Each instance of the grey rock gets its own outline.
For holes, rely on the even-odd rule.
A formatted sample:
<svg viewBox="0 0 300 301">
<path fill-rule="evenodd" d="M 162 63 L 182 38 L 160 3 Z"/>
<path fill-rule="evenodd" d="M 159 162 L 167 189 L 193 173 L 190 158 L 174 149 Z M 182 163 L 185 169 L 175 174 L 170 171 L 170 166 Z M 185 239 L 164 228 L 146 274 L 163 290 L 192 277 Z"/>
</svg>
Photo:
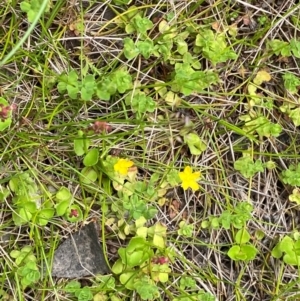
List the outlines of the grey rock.
<svg viewBox="0 0 300 301">
<path fill-rule="evenodd" d="M 102 274 L 109 273 L 110 271 L 106 263 L 103 253 L 103 251 L 98 239 L 98 234 L 95 223 L 92 222 L 82 228 L 77 232 L 68 237 L 57 249 L 54 254 L 52 272 L 52 276 L 64 278 L 74 278 L 90 276 L 97 274 Z"/>
</svg>

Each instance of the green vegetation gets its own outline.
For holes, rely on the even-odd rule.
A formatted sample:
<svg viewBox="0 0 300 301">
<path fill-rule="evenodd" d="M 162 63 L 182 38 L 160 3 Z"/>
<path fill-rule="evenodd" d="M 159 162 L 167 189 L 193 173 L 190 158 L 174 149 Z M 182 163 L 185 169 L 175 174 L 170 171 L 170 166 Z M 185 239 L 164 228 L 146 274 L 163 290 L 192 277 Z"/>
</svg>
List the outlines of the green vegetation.
<svg viewBox="0 0 300 301">
<path fill-rule="evenodd" d="M 299 126 L 300 122 L 300 79 L 298 63 L 300 57 L 299 20 L 300 4 L 294 1 L 262 3 L 258 1 L 160 1 L 109 0 L 105 1 L 5 0 L 0 3 L 0 145 L 1 263 L 0 300 L 68 300 L 89 301 L 152 300 L 197 301 L 254 300 L 291 301 L 300 299 L 300 243 L 299 226 L 300 186 Z M 96 220 L 100 228 L 99 238 L 112 274 L 91 276 L 86 279 L 58 279 L 50 274 L 54 253 L 60 243 L 84 224 Z"/>
</svg>

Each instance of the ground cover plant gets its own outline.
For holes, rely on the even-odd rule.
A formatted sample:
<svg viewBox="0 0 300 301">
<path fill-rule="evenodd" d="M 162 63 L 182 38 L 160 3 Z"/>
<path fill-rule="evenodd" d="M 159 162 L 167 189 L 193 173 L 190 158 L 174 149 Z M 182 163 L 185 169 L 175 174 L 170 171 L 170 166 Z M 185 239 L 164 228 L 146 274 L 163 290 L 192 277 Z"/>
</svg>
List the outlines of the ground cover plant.
<svg viewBox="0 0 300 301">
<path fill-rule="evenodd" d="M 0 160 L 0 191 L 1 211 L 0 234 L 0 300 L 114 300 L 173 300 L 177 301 L 250 300 L 299 300 L 299 276 L 300 258 L 299 209 L 300 201 L 299 129 L 300 121 L 299 92 L 300 26 L 299 22 L 300 6 L 297 1 L 243 1 L 195 0 L 191 1 L 105 0 L 5 0 L 0 2 Z M 100 229 L 99 236 L 111 274 L 63 279 L 50 275 L 53 258 L 58 245 L 83 225 L 96 221 Z"/>
</svg>

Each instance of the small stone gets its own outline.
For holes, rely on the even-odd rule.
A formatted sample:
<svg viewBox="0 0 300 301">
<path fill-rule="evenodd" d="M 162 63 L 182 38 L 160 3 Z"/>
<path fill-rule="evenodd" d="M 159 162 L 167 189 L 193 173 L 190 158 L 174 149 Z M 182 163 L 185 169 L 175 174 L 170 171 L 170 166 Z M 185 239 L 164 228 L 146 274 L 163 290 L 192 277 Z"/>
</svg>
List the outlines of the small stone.
<svg viewBox="0 0 300 301">
<path fill-rule="evenodd" d="M 58 247 L 54 254 L 52 272 L 52 276 L 63 278 L 75 278 L 91 276 L 98 274 L 104 274 L 111 273 L 104 258 L 103 251 L 98 239 L 98 234 L 95 223 L 91 222 L 69 237 Z"/>
</svg>

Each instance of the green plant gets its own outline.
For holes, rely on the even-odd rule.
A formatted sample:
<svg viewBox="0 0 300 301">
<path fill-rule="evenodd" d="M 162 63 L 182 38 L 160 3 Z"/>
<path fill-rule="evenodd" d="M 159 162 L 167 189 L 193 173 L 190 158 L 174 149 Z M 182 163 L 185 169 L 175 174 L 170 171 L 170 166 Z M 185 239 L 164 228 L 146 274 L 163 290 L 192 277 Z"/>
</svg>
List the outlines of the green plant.
<svg viewBox="0 0 300 301">
<path fill-rule="evenodd" d="M 153 280 L 148 276 L 145 275 L 143 276 L 135 282 L 135 288 L 137 292 L 140 296 L 142 300 L 154 300 L 159 297 L 159 291 L 157 286 Z"/>
<path fill-rule="evenodd" d="M 82 130 L 79 130 L 78 133 L 78 138 L 75 138 L 74 141 L 74 150 L 77 156 L 81 156 L 88 152 L 88 149 L 91 143 L 91 141 L 85 134 Z"/>
<path fill-rule="evenodd" d="M 293 165 L 293 164 L 289 166 L 288 170 L 286 170 L 282 171 L 282 181 L 286 184 L 288 184 L 294 186 L 300 186 L 300 163 L 296 164 L 298 165 Z"/>
<path fill-rule="evenodd" d="M 219 80 L 218 76 L 215 72 L 210 70 L 204 71 L 195 71 L 190 64 L 186 63 L 176 63 L 175 66 L 174 78 L 171 85 L 171 89 L 175 92 L 180 92 L 187 96 L 194 92 L 203 92 L 207 88 L 214 84 L 216 84 Z"/>
<path fill-rule="evenodd" d="M 173 299 L 175 301 L 214 301 L 217 299 L 210 293 L 205 292 L 202 290 L 198 290 L 200 291 L 190 292 L 188 293 L 186 292 L 183 294 Z"/>
<path fill-rule="evenodd" d="M 138 118 L 141 118 L 144 113 L 148 112 L 152 112 L 154 111 L 156 107 L 156 103 L 154 101 L 151 97 L 147 96 L 145 92 L 138 90 L 137 90 L 133 92 L 135 93 L 130 93 L 127 97 L 126 95 L 125 101 L 127 105 L 131 105 L 133 112 L 137 113 Z"/>
<path fill-rule="evenodd" d="M 291 73 L 287 72 L 285 72 L 283 76 L 284 84 L 285 88 L 291 93 L 296 93 L 298 90 L 299 85 L 300 87 L 300 79 L 295 75 Z"/>
<path fill-rule="evenodd" d="M 300 240 L 299 233 L 296 233 L 291 237 L 287 235 L 282 238 L 275 246 L 272 250 L 272 256 L 278 259 L 282 257 L 283 262 L 287 264 L 300 266 Z"/>
<path fill-rule="evenodd" d="M 300 41 L 294 38 L 290 40 L 290 46 L 292 54 L 297 58 L 300 58 Z"/>
<path fill-rule="evenodd" d="M 19 226 L 31 222 L 40 226 L 44 226 L 49 222 L 56 212 L 56 216 L 62 216 L 67 220 L 71 222 L 76 222 L 82 220 L 83 216 L 80 206 L 73 204 L 74 200 L 69 190 L 62 186 L 56 193 L 54 199 L 56 203 L 54 204 L 50 197 L 51 193 L 46 191 L 45 195 L 41 193 L 39 188 L 32 177 L 31 177 L 29 172 L 24 172 L 16 175 L 10 179 L 9 186 L 13 196 L 14 211 L 13 216 L 14 223 Z M 6 192 L 5 197 L 9 196 Z"/>
<path fill-rule="evenodd" d="M 57 192 L 55 196 L 56 205 L 55 206 L 57 216 L 62 216 L 67 220 L 71 222 L 77 222 L 82 220 L 83 218 L 83 214 L 81 208 L 77 205 L 73 203 L 74 201 L 73 197 L 70 191 L 65 187 L 61 187 Z"/>
<path fill-rule="evenodd" d="M 293 54 L 296 58 L 300 58 L 300 41 L 294 38 L 288 42 L 277 39 L 272 40 L 268 42 L 268 45 L 271 49 L 276 55 L 280 55 L 284 57 L 288 57 L 292 55 Z"/>
<path fill-rule="evenodd" d="M 68 293 L 72 293 L 76 296 L 78 301 L 88 301 L 93 300 L 93 295 L 91 289 L 87 286 L 83 286 L 85 287 L 81 288 L 81 284 L 78 281 L 74 280 L 72 281 L 71 281 L 65 286 L 64 290 Z"/>
<path fill-rule="evenodd" d="M 252 216 L 253 206 L 248 202 L 240 202 L 230 210 L 224 210 L 219 217 L 211 217 L 207 220 L 203 221 L 201 225 L 203 227 L 201 228 L 206 228 L 210 226 L 215 229 L 219 229 L 221 225 L 224 229 L 230 229 L 231 226 L 235 228 L 236 229 L 242 229 L 251 218 Z"/>
<path fill-rule="evenodd" d="M 82 80 L 80 80 L 78 75 L 75 70 L 71 70 L 67 73 L 61 74 L 58 78 L 58 82 L 57 86 L 59 93 L 63 94 L 66 90 L 71 99 L 77 99 L 79 93 L 82 100 L 87 101 L 91 100 L 95 95 L 104 100 L 109 100 L 111 96 L 117 93 L 124 93 L 132 87 L 132 78 L 125 68 L 121 68 L 113 72 L 106 76 L 101 77 L 96 80 L 93 74 L 82 75 Z"/>
<path fill-rule="evenodd" d="M 33 22 L 38 14 L 42 5 L 43 2 L 48 2 L 48 0 L 25 0 L 20 3 L 20 6 L 21 10 L 27 14 L 27 18 L 29 22 Z M 50 7 L 49 3 L 48 6 L 46 6 L 45 12 L 49 12 L 50 8 Z"/>
<path fill-rule="evenodd" d="M 244 228 L 238 231 L 235 236 L 235 240 L 236 244 L 231 247 L 228 251 L 227 255 L 232 259 L 236 261 L 246 261 L 253 260 L 255 257 L 257 253 L 257 249 L 256 248 L 253 244 L 249 243 L 250 239 L 250 235 L 247 230 Z"/>
<path fill-rule="evenodd" d="M 9 182 L 9 186 L 12 192 L 13 196 L 13 202 L 15 209 L 13 213 L 13 218 L 15 225 L 22 225 L 27 223 L 31 221 L 41 226 L 45 226 L 54 215 L 54 211 L 52 203 L 49 201 L 44 201 L 39 189 L 33 178 L 31 177 L 29 172 L 23 172 L 25 173 L 20 173 L 11 178 Z"/>
<path fill-rule="evenodd" d="M 247 178 L 253 177 L 257 172 L 263 172 L 264 170 L 264 166 L 261 160 L 257 160 L 254 162 L 252 158 L 248 156 L 244 156 L 235 161 L 234 166 L 235 169 L 241 172 L 242 175 Z"/>
<path fill-rule="evenodd" d="M 246 132 L 251 133 L 257 132 L 260 137 L 278 137 L 282 131 L 282 129 L 281 125 L 274 123 L 270 122 L 265 116 L 256 116 L 244 115 L 240 117 L 240 121 L 241 120 L 245 121 L 245 124 L 243 128 Z"/>
<path fill-rule="evenodd" d="M 291 51 L 289 43 L 278 39 L 275 39 L 268 41 L 268 45 L 271 49 L 276 55 L 289 56 L 291 55 Z"/>
<path fill-rule="evenodd" d="M 137 169 L 130 160 L 109 156 L 107 156 L 105 160 L 101 161 L 102 167 L 107 177 L 111 179 L 113 188 L 116 190 L 119 198 L 119 202 L 114 202 L 111 206 L 112 211 L 116 213 L 121 220 L 125 215 L 135 219 L 142 217 L 146 218 L 147 220 L 153 218 L 157 212 L 157 210 L 154 205 L 154 202 L 159 201 L 167 191 L 171 184 L 166 181 L 161 182 L 158 174 L 154 173 L 148 182 L 144 181 L 139 181 L 136 179 L 137 173 Z"/>
<path fill-rule="evenodd" d="M 124 54 L 127 59 L 130 60 L 134 58 L 138 55 L 140 54 L 146 59 L 148 59 L 154 52 L 154 44 L 152 40 L 138 41 L 135 46 L 134 42 L 130 37 L 129 39 L 128 37 L 124 39 Z"/>
<path fill-rule="evenodd" d="M 169 267 L 168 250 L 165 244 L 166 228 L 159 224 L 157 224 L 149 228 L 144 226 L 146 219 L 139 219 L 141 220 L 136 222 L 138 236 L 133 237 L 125 248 L 120 248 L 118 251 L 120 258 L 115 263 L 112 268 L 112 271 L 119 276 L 120 281 L 127 289 L 132 290 L 137 289 L 138 292 L 143 300 L 152 299 L 157 295 L 157 291 L 156 282 L 168 282 L 168 276 L 171 271 Z M 147 290 L 143 289 L 147 286 Z"/>
<path fill-rule="evenodd" d="M 300 108 L 294 108 L 296 109 L 291 109 L 287 112 L 289 117 L 292 119 L 293 123 L 295 126 L 299 126 L 300 124 Z"/>
<path fill-rule="evenodd" d="M 67 91 L 70 98 L 72 99 L 76 99 L 78 94 L 80 90 L 80 86 L 78 78 L 78 75 L 75 70 L 71 70 L 68 74 L 63 74 L 59 76 L 59 81 L 57 86 L 58 90 L 58 92 L 62 94 L 63 93 L 66 91 Z"/>
<path fill-rule="evenodd" d="M 19 250 L 14 250 L 10 252 L 10 256 L 14 259 L 17 266 L 17 270 L 16 277 L 20 276 L 21 280 L 21 284 L 23 289 L 28 288 L 26 287 L 30 286 L 35 283 L 40 279 L 40 274 L 39 270 L 37 266 L 37 260 L 35 256 L 32 251 L 32 247 L 30 246 L 26 246 Z"/>
<path fill-rule="evenodd" d="M 192 225 L 187 224 L 185 221 L 181 221 L 179 224 L 179 227 L 178 234 L 186 237 L 191 237 L 193 236 L 194 226 Z"/>
<path fill-rule="evenodd" d="M 141 34 L 142 39 L 143 38 L 146 38 L 147 31 L 153 28 L 153 23 L 146 17 L 142 17 L 142 16 L 141 12 L 133 11 L 134 6 L 132 6 L 131 9 L 133 12 L 128 14 L 128 23 L 125 28 L 126 32 L 126 33 L 130 34 L 135 32 Z"/>
<path fill-rule="evenodd" d="M 237 54 L 232 50 L 228 46 L 226 42 L 226 35 L 223 33 L 215 33 L 209 29 L 202 29 L 200 33 L 196 36 L 195 45 L 196 46 L 194 50 L 197 53 L 202 52 L 203 56 L 211 61 L 214 65 L 218 63 L 225 62 L 231 59 L 235 60 L 237 58 Z"/>
<path fill-rule="evenodd" d="M 184 142 L 187 144 L 192 155 L 199 155 L 208 148 L 205 142 L 195 133 L 189 133 L 185 135 L 184 136 Z"/>
<path fill-rule="evenodd" d="M 180 287 L 183 291 L 184 290 L 187 288 L 192 288 L 192 289 L 196 288 L 196 282 L 194 278 L 186 276 L 183 276 L 180 280 Z"/>
</svg>

